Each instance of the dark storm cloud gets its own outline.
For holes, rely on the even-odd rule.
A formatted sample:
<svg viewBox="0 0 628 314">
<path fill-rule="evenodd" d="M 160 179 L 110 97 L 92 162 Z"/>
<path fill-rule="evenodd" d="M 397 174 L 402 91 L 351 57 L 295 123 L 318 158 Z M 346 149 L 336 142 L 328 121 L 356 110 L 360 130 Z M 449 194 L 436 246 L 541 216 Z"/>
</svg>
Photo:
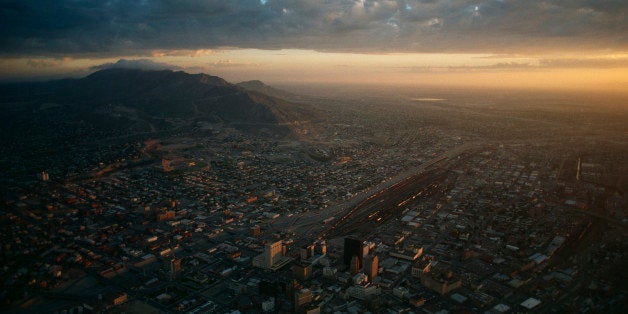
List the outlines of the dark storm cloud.
<svg viewBox="0 0 628 314">
<path fill-rule="evenodd" d="M 423 1 L 415 0 L 380 1 L 366 0 L 209 0 L 152 0 L 130 1 L 122 0 L 100 1 L 59 0 L 51 1 L 0 0 L 0 53 L 7 55 L 19 55 L 90 54 L 94 55 L 147 54 L 151 50 L 216 48 L 220 47 L 261 48 L 265 49 L 296 48 L 343 51 L 363 51 L 470 52 L 487 51 L 513 53 L 520 50 L 533 51 L 544 51 L 548 49 L 625 49 L 628 45 L 628 1 L 618 0 L 529 1 L 515 0 L 480 0 L 476 1 L 444 0 Z"/>
</svg>

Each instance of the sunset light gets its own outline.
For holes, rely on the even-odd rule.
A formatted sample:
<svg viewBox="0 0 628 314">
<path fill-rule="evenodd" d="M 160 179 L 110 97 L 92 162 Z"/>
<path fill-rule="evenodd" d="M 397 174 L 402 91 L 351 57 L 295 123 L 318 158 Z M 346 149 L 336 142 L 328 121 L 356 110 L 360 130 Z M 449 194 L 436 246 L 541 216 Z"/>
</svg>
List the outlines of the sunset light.
<svg viewBox="0 0 628 314">
<path fill-rule="evenodd" d="M 324 313 L 628 313 L 628 55 L 628 0 L 0 0 L 0 313 L 241 313 L 319 314 Z"/>
</svg>

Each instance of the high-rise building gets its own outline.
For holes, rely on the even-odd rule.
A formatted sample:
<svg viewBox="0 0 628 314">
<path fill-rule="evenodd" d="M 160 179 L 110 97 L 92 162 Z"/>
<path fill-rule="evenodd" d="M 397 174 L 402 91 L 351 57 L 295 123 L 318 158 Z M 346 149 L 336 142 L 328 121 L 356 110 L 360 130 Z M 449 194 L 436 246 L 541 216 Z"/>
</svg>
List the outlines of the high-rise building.
<svg viewBox="0 0 628 314">
<path fill-rule="evenodd" d="M 292 258 L 285 256 L 286 247 L 281 240 L 274 242 L 270 242 L 266 244 L 265 249 L 263 253 L 253 258 L 252 262 L 253 266 L 267 269 L 276 270 L 281 268 L 288 264 L 292 259 Z"/>
<path fill-rule="evenodd" d="M 358 273 L 361 267 L 359 259 L 359 258 L 357 255 L 352 258 L 349 266 L 351 275 L 352 274 L 354 274 Z"/>
<path fill-rule="evenodd" d="M 169 260 L 168 261 L 168 269 L 171 276 L 174 276 L 181 271 L 181 260 L 182 259 L 173 257 Z"/>
<path fill-rule="evenodd" d="M 344 245 L 343 262 L 346 265 L 350 265 L 351 260 L 354 256 L 358 256 L 359 265 L 361 265 L 363 260 L 363 242 L 357 238 L 351 237 L 346 237 L 344 241 Z"/>
<path fill-rule="evenodd" d="M 368 277 L 369 282 L 373 282 L 373 280 L 377 277 L 378 273 L 378 258 L 377 256 L 373 254 L 368 254 L 364 259 L 364 272 Z"/>
<path fill-rule="evenodd" d="M 283 256 L 283 243 L 280 239 L 280 241 L 273 242 L 271 243 L 267 243 L 266 246 L 264 253 L 266 267 L 270 268 L 271 267 Z"/>
<path fill-rule="evenodd" d="M 368 245 L 365 245 L 365 243 L 363 243 L 362 248 L 362 252 L 361 257 L 362 255 L 362 261 L 369 253 L 370 249 Z"/>
</svg>

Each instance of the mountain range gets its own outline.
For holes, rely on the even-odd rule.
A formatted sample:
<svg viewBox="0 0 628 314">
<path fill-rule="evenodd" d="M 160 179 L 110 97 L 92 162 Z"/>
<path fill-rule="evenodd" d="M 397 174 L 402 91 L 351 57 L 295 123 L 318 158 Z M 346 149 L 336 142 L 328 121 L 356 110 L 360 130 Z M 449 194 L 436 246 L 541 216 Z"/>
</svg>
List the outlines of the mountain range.
<svg viewBox="0 0 628 314">
<path fill-rule="evenodd" d="M 69 110 L 86 115 L 108 115 L 105 120 L 120 120 L 121 115 L 128 120 L 129 127 L 136 127 L 143 122 L 150 124 L 152 129 L 160 130 L 170 127 L 174 119 L 182 119 L 192 123 L 201 121 L 224 124 L 249 132 L 255 132 L 260 128 L 265 127 L 284 135 L 289 133 L 287 128 L 280 125 L 285 115 L 287 101 L 275 98 L 280 92 L 258 81 L 254 86 L 250 84 L 234 85 L 219 77 L 202 74 L 190 74 L 179 71 L 149 71 L 133 69 L 105 69 L 80 79 L 69 79 L 47 82 L 7 84 L 0 87 L 0 93 L 5 112 L 18 111 L 25 108 L 32 112 L 40 112 L 44 109 L 49 110 Z M 267 95 L 263 91 L 271 91 L 274 95 Z"/>
<path fill-rule="evenodd" d="M 60 165 L 77 165 L 77 171 L 103 159 L 113 160 L 123 158 L 125 149 L 135 150 L 129 146 L 151 138 L 182 134 L 209 136 L 214 132 L 226 129 L 233 129 L 251 136 L 263 136 L 275 138 L 292 138 L 299 133 L 291 128 L 308 114 L 308 109 L 277 97 L 291 94 L 270 87 L 258 81 L 232 84 L 219 77 L 203 74 L 189 74 L 181 71 L 124 69 L 104 69 L 80 79 L 67 79 L 45 82 L 0 84 L 0 167 L 28 176 L 37 171 L 54 168 Z M 90 151 L 105 155 L 91 156 Z"/>
</svg>

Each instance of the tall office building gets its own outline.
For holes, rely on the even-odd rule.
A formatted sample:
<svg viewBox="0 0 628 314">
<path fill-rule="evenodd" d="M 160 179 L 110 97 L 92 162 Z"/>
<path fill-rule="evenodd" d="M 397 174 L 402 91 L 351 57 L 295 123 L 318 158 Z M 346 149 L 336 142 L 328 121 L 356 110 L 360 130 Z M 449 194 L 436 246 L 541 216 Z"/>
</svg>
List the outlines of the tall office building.
<svg viewBox="0 0 628 314">
<path fill-rule="evenodd" d="M 270 268 L 271 267 L 283 256 L 283 243 L 280 239 L 280 241 L 273 242 L 271 243 L 267 243 L 266 246 L 264 253 L 266 267 Z"/>
<path fill-rule="evenodd" d="M 284 255 L 286 247 L 280 239 L 279 241 L 267 243 L 263 253 L 259 255 L 254 257 L 252 261 L 253 266 L 262 268 L 266 269 L 277 270 L 283 267 L 289 263 L 293 259 Z"/>
<path fill-rule="evenodd" d="M 367 242 L 363 242 L 362 247 L 362 258 L 366 257 L 369 253 L 370 252 L 370 248 Z"/>
<path fill-rule="evenodd" d="M 373 280 L 377 277 L 378 273 L 378 258 L 377 256 L 373 254 L 368 254 L 364 259 L 364 272 L 368 277 L 369 282 L 373 282 Z"/>
<path fill-rule="evenodd" d="M 343 263 L 346 265 L 350 265 L 351 260 L 354 256 L 358 257 L 359 266 L 361 266 L 363 261 L 363 252 L 364 250 L 362 241 L 356 238 L 352 237 L 346 237 L 344 241 L 344 246 Z"/>
<path fill-rule="evenodd" d="M 349 269 L 349 270 L 352 275 L 358 273 L 361 267 L 359 259 L 360 258 L 356 255 L 357 256 L 353 256 L 350 262 Z"/>
<path fill-rule="evenodd" d="M 172 257 L 172 258 L 166 261 L 166 266 L 167 266 L 170 277 L 173 281 L 181 271 L 181 259 L 179 258 Z"/>
<path fill-rule="evenodd" d="M 177 273 L 181 271 L 181 259 L 173 257 L 169 262 L 169 269 L 171 274 L 173 274 Z"/>
</svg>

